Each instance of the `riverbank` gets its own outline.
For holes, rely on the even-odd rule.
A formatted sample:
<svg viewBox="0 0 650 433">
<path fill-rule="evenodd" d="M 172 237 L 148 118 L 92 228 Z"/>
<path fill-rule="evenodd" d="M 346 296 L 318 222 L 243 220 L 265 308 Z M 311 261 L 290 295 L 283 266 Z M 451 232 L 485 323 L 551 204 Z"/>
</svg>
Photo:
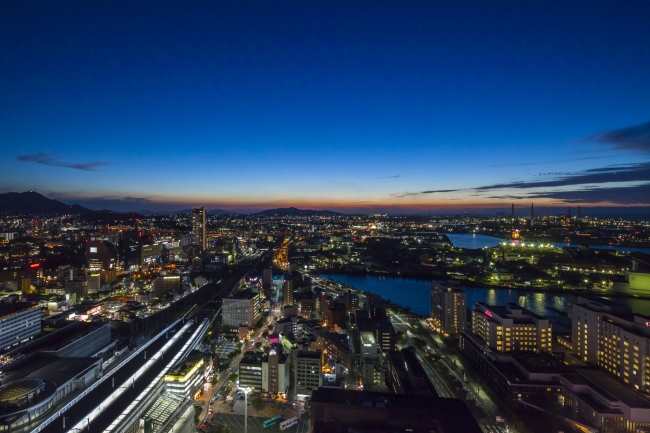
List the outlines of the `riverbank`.
<svg viewBox="0 0 650 433">
<path fill-rule="evenodd" d="M 629 307 L 636 313 L 650 315 L 650 297 L 633 296 L 621 294 L 600 293 L 583 290 L 551 289 L 547 291 L 532 287 L 522 288 L 516 288 L 482 285 L 478 283 L 468 284 L 459 283 L 457 286 L 465 290 L 467 298 L 467 305 L 470 309 L 475 303 L 484 302 L 490 305 L 504 305 L 508 303 L 514 303 L 530 310 L 540 315 L 556 315 L 569 310 L 570 306 L 578 296 L 596 299 L 606 298 Z M 318 275 L 341 285 L 343 289 L 352 288 L 359 292 L 376 294 L 386 301 L 388 305 L 394 305 L 406 312 L 410 312 L 423 316 L 428 316 L 430 301 L 430 282 L 422 279 L 408 279 L 397 277 L 382 277 L 363 275 L 331 274 Z"/>
<path fill-rule="evenodd" d="M 341 269 L 336 270 L 320 269 L 312 270 L 313 273 L 323 276 L 330 275 L 344 275 L 360 277 L 395 278 L 401 279 L 425 281 L 429 282 L 433 280 L 447 282 L 452 286 L 486 289 L 501 290 L 513 290 L 532 293 L 540 293 L 581 296 L 586 297 L 602 297 L 628 299 L 637 299 L 650 301 L 650 296 L 644 296 L 613 292 L 592 291 L 587 289 L 527 286 L 523 285 L 512 286 L 493 284 L 480 281 L 480 282 L 450 278 L 440 272 L 427 275 L 399 271 L 399 272 L 350 271 Z"/>
</svg>

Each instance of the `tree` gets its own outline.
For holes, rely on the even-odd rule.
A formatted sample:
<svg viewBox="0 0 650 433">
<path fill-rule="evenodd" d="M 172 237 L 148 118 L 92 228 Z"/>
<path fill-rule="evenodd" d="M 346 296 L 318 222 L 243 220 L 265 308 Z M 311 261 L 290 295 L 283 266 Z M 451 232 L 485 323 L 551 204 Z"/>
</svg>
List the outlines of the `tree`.
<svg viewBox="0 0 650 433">
<path fill-rule="evenodd" d="M 221 388 L 219 392 L 219 395 L 222 396 L 224 402 L 226 402 L 228 396 L 232 391 L 232 387 L 230 386 L 225 386 Z"/>
<path fill-rule="evenodd" d="M 414 338 L 413 339 L 413 344 L 416 348 L 421 349 L 425 347 L 426 346 L 426 342 L 423 339 L 416 337 Z"/>
<path fill-rule="evenodd" d="M 263 408 L 264 404 L 264 403 L 262 399 L 260 396 L 256 396 L 251 399 L 251 404 L 255 410 L 256 412 L 256 414 Z"/>
<path fill-rule="evenodd" d="M 202 413 L 203 409 L 203 405 L 194 405 L 194 421 L 196 425 L 198 425 L 200 420 L 200 414 Z"/>
<path fill-rule="evenodd" d="M 284 417 L 284 413 L 285 411 L 288 407 L 288 403 L 284 401 L 279 401 L 275 403 L 275 408 L 281 411 L 281 413 Z"/>
<path fill-rule="evenodd" d="M 231 429 L 223 425 L 219 424 L 211 424 L 210 423 L 208 432 L 211 433 L 232 433 Z"/>
<path fill-rule="evenodd" d="M 216 375 L 214 375 L 211 380 L 210 382 L 212 386 L 214 386 L 218 383 L 219 377 Z"/>
<path fill-rule="evenodd" d="M 233 409 L 235 402 L 235 400 L 234 399 L 229 402 L 230 410 L 230 412 L 234 412 L 234 409 Z"/>
<path fill-rule="evenodd" d="M 238 374 L 236 373 L 231 373 L 228 377 L 228 378 L 231 382 L 236 383 L 236 382 L 238 378 Z"/>
</svg>

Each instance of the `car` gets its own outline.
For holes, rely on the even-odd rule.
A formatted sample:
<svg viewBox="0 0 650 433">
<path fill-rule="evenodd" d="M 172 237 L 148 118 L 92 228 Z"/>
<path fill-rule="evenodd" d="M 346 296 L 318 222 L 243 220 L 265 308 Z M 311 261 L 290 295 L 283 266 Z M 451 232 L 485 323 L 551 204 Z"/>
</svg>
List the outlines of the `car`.
<svg viewBox="0 0 650 433">
<path fill-rule="evenodd" d="M 211 406 L 208 411 L 208 415 L 211 415 L 213 413 L 213 409 Z"/>
</svg>

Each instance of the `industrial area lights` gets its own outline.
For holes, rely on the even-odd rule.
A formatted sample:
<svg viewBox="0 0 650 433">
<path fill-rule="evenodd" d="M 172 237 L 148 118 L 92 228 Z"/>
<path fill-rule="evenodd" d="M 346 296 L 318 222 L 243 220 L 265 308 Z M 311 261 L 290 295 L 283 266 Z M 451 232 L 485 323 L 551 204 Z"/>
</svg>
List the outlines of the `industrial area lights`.
<svg viewBox="0 0 650 433">
<path fill-rule="evenodd" d="M 253 389 L 249 387 L 244 387 L 246 388 L 243 388 L 245 399 L 245 429 L 244 433 L 247 433 L 247 408 L 248 406 L 247 401 L 247 397 L 249 393 L 253 391 Z"/>
</svg>

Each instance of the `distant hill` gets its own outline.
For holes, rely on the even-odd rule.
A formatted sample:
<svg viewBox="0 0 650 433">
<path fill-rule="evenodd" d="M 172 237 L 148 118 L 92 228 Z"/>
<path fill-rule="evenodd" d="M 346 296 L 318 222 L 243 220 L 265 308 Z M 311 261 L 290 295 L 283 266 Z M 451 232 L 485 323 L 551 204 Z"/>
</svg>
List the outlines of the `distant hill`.
<svg viewBox="0 0 650 433">
<path fill-rule="evenodd" d="M 138 211 L 139 214 L 144 215 L 157 215 L 180 214 L 188 214 L 192 212 L 192 209 L 181 209 L 183 210 L 169 211 L 164 210 L 162 211 L 142 210 Z M 206 214 L 213 215 L 228 215 L 232 214 L 234 215 L 239 213 L 220 209 L 216 209 L 214 210 L 208 210 Z"/>
<path fill-rule="evenodd" d="M 51 199 L 33 191 L 19 193 L 13 192 L 0 194 L 0 212 L 16 212 L 21 213 L 50 214 L 83 214 L 92 213 L 92 211 L 79 205 L 68 205 L 57 200 Z"/>
<path fill-rule="evenodd" d="M 270 209 L 257 213 L 257 215 L 262 216 L 328 216 L 332 216 L 343 215 L 337 212 L 326 210 L 303 210 L 292 207 L 288 208 L 282 208 Z"/>
</svg>

